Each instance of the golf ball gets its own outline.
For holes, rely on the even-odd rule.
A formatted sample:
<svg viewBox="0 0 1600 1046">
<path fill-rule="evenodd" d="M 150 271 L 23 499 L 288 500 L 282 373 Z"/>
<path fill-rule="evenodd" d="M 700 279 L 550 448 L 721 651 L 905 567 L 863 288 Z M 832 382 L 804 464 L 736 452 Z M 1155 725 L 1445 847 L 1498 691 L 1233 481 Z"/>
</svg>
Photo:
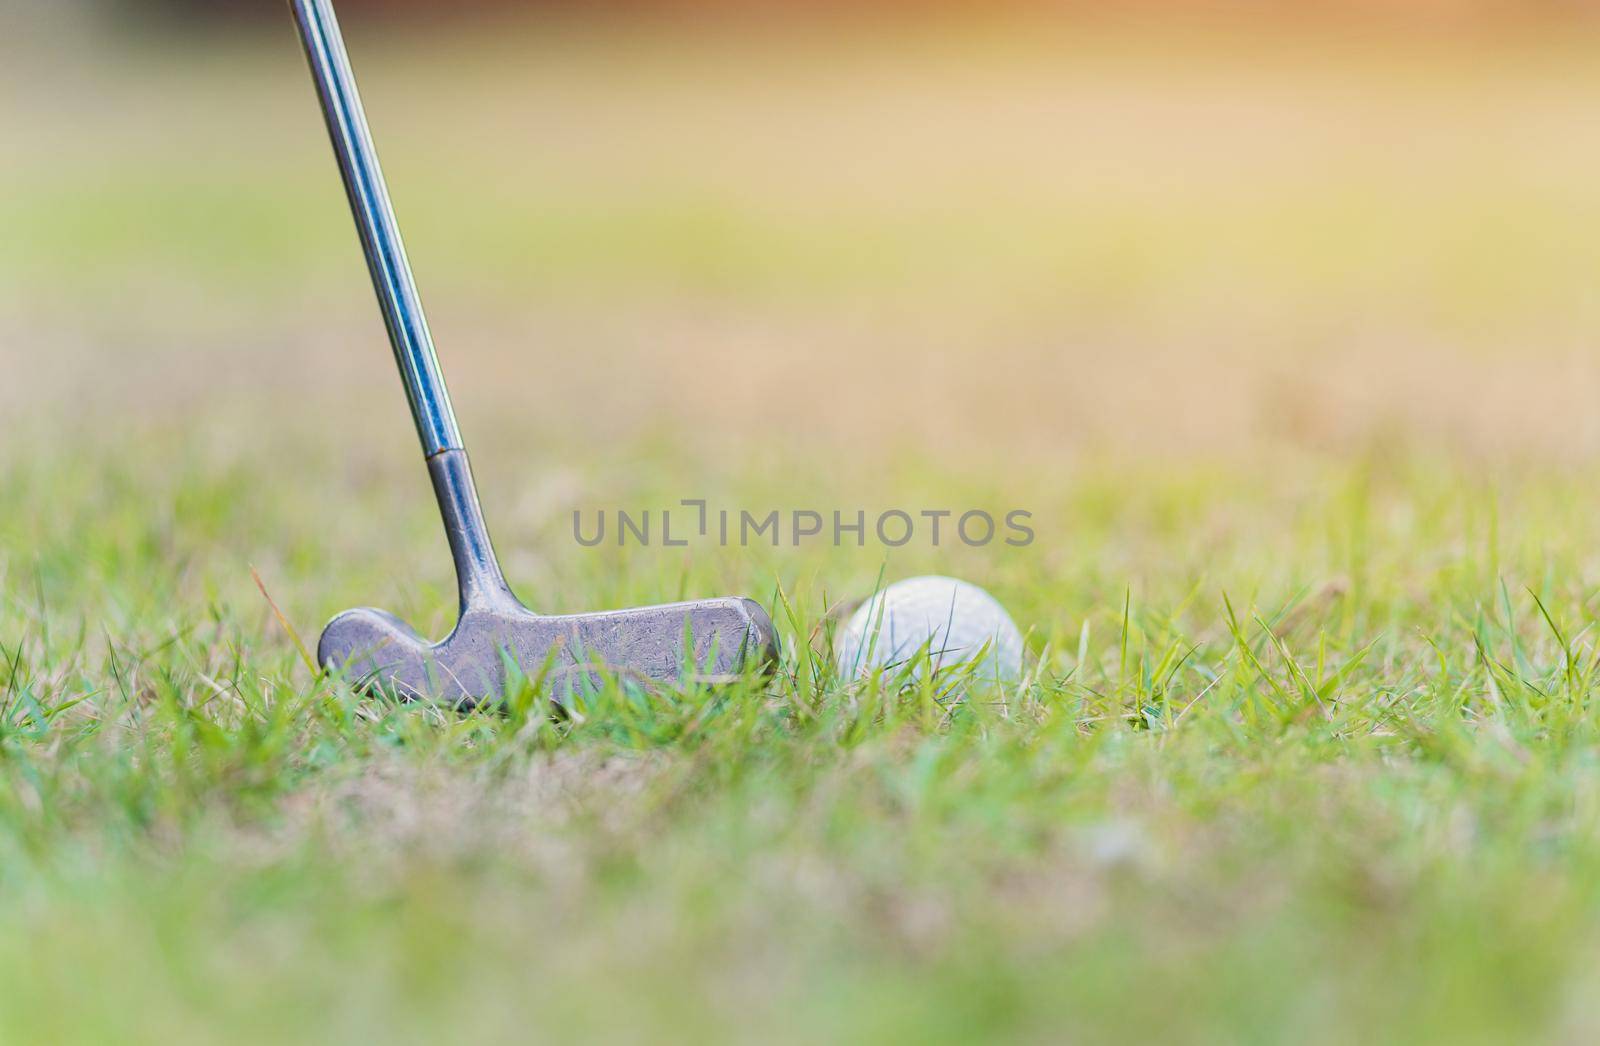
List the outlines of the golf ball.
<svg viewBox="0 0 1600 1046">
<path fill-rule="evenodd" d="M 835 648 L 840 673 L 847 678 L 896 671 L 927 647 L 927 661 L 936 671 L 983 656 L 975 667 L 975 678 L 996 682 L 1015 681 L 1021 674 L 1023 642 L 1020 631 L 1000 603 L 980 587 L 958 579 L 941 576 L 923 576 L 899 581 L 876 594 L 856 610 L 836 639 Z"/>
</svg>

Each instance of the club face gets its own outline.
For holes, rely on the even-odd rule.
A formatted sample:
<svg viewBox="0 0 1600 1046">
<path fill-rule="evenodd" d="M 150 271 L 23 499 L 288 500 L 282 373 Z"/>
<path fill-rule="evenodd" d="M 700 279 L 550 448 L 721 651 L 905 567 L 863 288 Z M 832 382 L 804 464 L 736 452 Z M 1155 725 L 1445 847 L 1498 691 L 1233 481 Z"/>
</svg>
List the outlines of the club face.
<svg viewBox="0 0 1600 1046">
<path fill-rule="evenodd" d="M 724 598 L 574 615 L 539 615 L 519 606 L 468 609 L 450 636 L 434 645 L 400 619 L 384 611 L 364 607 L 342 613 L 326 626 L 318 646 L 318 660 L 325 669 L 343 671 L 350 681 L 406 699 L 432 699 L 467 708 L 501 700 L 514 674 L 540 681 L 557 701 L 602 685 L 607 675 L 636 679 L 648 685 L 728 682 L 754 667 L 770 665 L 776 658 L 776 635 L 767 613 L 755 602 L 741 598 Z"/>
</svg>

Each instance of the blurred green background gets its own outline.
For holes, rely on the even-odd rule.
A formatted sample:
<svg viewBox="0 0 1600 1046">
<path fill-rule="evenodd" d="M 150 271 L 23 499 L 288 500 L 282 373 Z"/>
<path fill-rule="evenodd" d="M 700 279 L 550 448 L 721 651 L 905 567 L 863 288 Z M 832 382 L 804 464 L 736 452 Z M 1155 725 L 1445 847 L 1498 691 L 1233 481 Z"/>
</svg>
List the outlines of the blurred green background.
<svg viewBox="0 0 1600 1046">
<path fill-rule="evenodd" d="M 692 422 L 712 443 L 905 444 L 1065 461 L 1082 452 L 1226 453 L 1278 444 L 1335 450 L 1380 437 L 1486 451 L 1591 454 L 1600 430 L 1593 421 L 1596 240 L 1595 29 L 1584 17 L 1504 19 L 1449 5 L 1295 17 L 1237 9 L 898 10 L 877 15 L 502 8 L 459 18 L 354 3 L 344 21 L 427 303 L 471 433 L 498 431 L 505 414 L 549 434 Z M 5 406 L 25 429 L 92 404 L 97 427 L 209 408 L 316 431 L 342 403 L 378 430 L 368 442 L 410 448 L 369 293 L 287 13 L 270 3 L 245 25 L 54 14 L 8 35 L 4 118 L 17 146 L 0 155 L 0 311 L 8 373 Z M 788 424 L 774 425 L 773 400 L 794 405 Z"/>
<path fill-rule="evenodd" d="M 1133 496 L 1141 471 L 1202 490 L 1220 475 L 1328 490 L 1328 471 L 1406 460 L 1514 479 L 1530 466 L 1586 467 L 1597 454 L 1600 183 L 1598 28 L 1578 11 L 1455 6 L 1000 8 L 488 8 L 455 15 L 359 3 L 345 11 L 346 33 L 444 363 L 502 547 L 548 607 L 597 599 L 559 583 L 571 511 L 690 496 L 776 507 L 933 505 L 957 496 L 1036 510 L 1036 549 L 928 564 L 994 578 L 1079 569 L 1074 545 L 1086 521 L 1050 507 L 1088 475 Z M 253 476 L 252 498 L 344 489 L 380 492 L 433 548 L 413 436 L 288 12 L 273 2 L 244 19 L 184 20 L 52 5 L 5 36 L 3 120 L 20 146 L 0 153 L 0 400 L 16 461 L 38 451 L 157 470 L 161 453 Z M 868 546 L 816 564 L 781 548 L 762 559 L 718 558 L 733 575 L 817 574 L 837 592 L 871 587 L 885 550 Z M 328 613 L 327 572 L 287 583 L 284 605 L 308 633 Z M 370 558 L 370 506 L 320 518 L 326 534 Z M 1178 552 L 1167 542 L 1131 568 L 1157 584 Z M 415 572 L 445 586 L 449 564 L 423 556 Z M 655 549 L 655 567 L 706 561 Z M 247 551 L 261 564 L 292 554 L 270 546 Z"/>
</svg>

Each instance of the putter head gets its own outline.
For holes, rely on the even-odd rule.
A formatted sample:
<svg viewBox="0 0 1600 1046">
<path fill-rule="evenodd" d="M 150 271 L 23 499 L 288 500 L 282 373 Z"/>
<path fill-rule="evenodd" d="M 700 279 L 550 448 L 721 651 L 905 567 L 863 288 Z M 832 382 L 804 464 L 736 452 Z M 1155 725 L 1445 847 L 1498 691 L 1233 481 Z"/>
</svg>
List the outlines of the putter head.
<svg viewBox="0 0 1600 1046">
<path fill-rule="evenodd" d="M 629 609 L 569 615 L 539 615 L 512 601 L 469 607 L 447 639 L 431 644 L 397 616 L 372 608 L 357 608 L 338 615 L 325 627 L 318 645 L 318 660 L 325 670 L 343 670 L 352 682 L 408 699 L 433 699 L 468 708 L 503 700 L 513 668 L 529 679 L 543 679 L 557 702 L 599 686 L 607 675 L 618 675 L 650 685 L 731 682 L 751 667 L 767 668 L 776 661 L 776 632 L 762 606 L 746 598 L 720 598 Z"/>
</svg>

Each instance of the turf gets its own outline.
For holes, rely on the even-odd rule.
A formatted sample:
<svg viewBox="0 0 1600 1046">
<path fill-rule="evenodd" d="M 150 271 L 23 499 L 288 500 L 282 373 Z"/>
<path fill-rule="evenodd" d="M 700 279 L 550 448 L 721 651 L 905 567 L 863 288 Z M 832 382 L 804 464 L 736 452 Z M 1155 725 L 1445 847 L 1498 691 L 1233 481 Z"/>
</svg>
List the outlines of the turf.
<svg viewBox="0 0 1600 1046">
<path fill-rule="evenodd" d="M 335 610 L 372 602 L 442 635 L 454 605 L 447 560 L 293 45 L 243 47 L 225 83 L 206 62 L 143 57 L 103 75 L 201 137 L 223 109 L 253 111 L 252 144 L 192 165 L 102 116 L 105 166 L 55 173 L 36 157 L 7 160 L 4 341 L 8 437 L 0 452 L 0 1037 L 7 1041 L 726 1040 L 1587 1041 L 1600 1029 L 1600 723 L 1596 723 L 1600 444 L 1585 415 L 1597 374 L 1584 356 L 1592 247 L 1567 232 L 1600 205 L 1592 147 L 1572 142 L 1595 81 L 1563 41 L 1427 56 L 1240 64 L 1237 42 L 1169 64 L 1165 45 L 996 38 L 975 65 L 932 43 L 896 64 L 764 44 L 778 61 L 658 57 L 595 89 L 611 56 L 602 31 L 536 74 L 498 51 L 462 85 L 393 40 L 368 92 L 423 278 L 509 575 L 538 609 L 577 610 L 743 590 L 772 609 L 785 648 L 777 676 L 718 693 L 600 694 L 564 717 L 524 690 L 505 714 L 461 715 L 367 698 L 309 670 L 300 647 Z M 828 668 L 833 611 L 889 578 L 938 570 L 985 584 L 1028 632 L 1030 678 L 1004 693 L 861 687 Z M 1025 508 L 1037 526 L 1032 546 L 578 547 L 570 514 L 671 507 L 687 496 L 738 509 Z M 944 152 L 926 113 L 990 144 L 907 186 L 900 173 Z M 486 143 L 472 130 L 517 112 L 520 98 L 554 129 L 546 142 Z M 1372 138 L 1290 134 L 1310 104 L 1330 128 L 1365 119 Z M 1099 148 L 1100 167 L 1047 143 L 1064 121 Z M 109 85 L 51 103 L 87 120 Z M 385 100 L 426 104 L 415 127 L 384 119 Z M 1197 115 L 1221 128 L 1221 147 L 1183 135 Z M 617 171 L 630 147 L 675 168 Z M 459 167 L 437 170 L 434 137 L 456 141 Z M 1415 168 L 1387 152 L 1417 125 Z M 683 123 L 661 129 L 662 91 Z M 1516 127 L 1526 153 L 1493 144 Z"/>
</svg>

